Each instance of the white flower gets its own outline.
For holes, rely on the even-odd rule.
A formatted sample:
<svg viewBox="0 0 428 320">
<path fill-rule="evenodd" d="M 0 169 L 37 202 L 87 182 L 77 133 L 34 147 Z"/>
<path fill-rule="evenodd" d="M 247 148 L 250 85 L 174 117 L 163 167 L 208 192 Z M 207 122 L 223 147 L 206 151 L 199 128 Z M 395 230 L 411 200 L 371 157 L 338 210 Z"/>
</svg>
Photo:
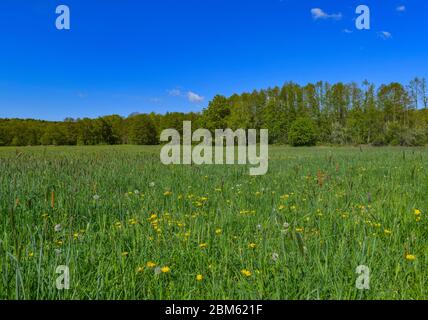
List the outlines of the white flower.
<svg viewBox="0 0 428 320">
<path fill-rule="evenodd" d="M 283 228 L 286 230 L 288 230 L 290 226 L 286 221 L 283 225 Z"/>
<path fill-rule="evenodd" d="M 94 194 L 93 199 L 96 201 L 100 199 L 100 196 L 99 195 L 95 195 Z"/>
<path fill-rule="evenodd" d="M 149 186 L 151 187 L 155 187 L 155 182 L 150 182 Z"/>
<path fill-rule="evenodd" d="M 54 252 L 55 250 L 56 255 L 60 255 L 62 251 L 60 250 L 62 249 L 55 249 Z"/>
<path fill-rule="evenodd" d="M 63 229 L 62 228 L 61 224 L 56 224 L 54 228 L 55 232 L 59 232 Z"/>
<path fill-rule="evenodd" d="M 262 225 L 260 224 L 258 224 L 257 227 L 257 229 L 261 230 L 262 229 Z"/>
<path fill-rule="evenodd" d="M 162 273 L 162 271 L 160 267 L 156 267 L 154 270 L 154 272 L 157 276 L 158 275 Z"/>
<path fill-rule="evenodd" d="M 136 195 L 138 195 L 140 193 L 139 190 L 135 190 L 134 193 Z"/>
</svg>

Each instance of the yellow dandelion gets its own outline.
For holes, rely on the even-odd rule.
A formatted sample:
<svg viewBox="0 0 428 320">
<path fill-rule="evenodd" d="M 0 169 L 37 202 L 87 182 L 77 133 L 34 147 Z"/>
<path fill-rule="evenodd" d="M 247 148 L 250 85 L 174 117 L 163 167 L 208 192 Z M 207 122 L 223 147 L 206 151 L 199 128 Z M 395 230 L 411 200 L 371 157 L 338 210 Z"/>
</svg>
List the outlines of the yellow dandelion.
<svg viewBox="0 0 428 320">
<path fill-rule="evenodd" d="M 144 271 L 144 267 L 138 267 L 136 272 L 139 273 L 143 273 Z"/>
<path fill-rule="evenodd" d="M 416 256 L 412 254 L 407 254 L 406 256 L 406 260 L 411 262 L 416 260 Z"/>
<path fill-rule="evenodd" d="M 391 235 L 392 233 L 393 232 L 387 229 L 385 229 L 384 232 L 385 235 Z"/>
<path fill-rule="evenodd" d="M 247 246 L 251 249 L 255 249 L 257 246 L 255 243 L 251 243 Z"/>
<path fill-rule="evenodd" d="M 202 243 L 198 246 L 202 249 L 204 249 L 208 247 L 208 244 L 206 243 Z"/>
<path fill-rule="evenodd" d="M 416 210 L 415 208 L 414 213 L 416 216 L 420 216 L 422 214 L 421 210 L 417 209 Z"/>
<path fill-rule="evenodd" d="M 216 234 L 217 235 L 223 234 L 222 233 L 222 229 L 218 228 L 218 230 L 217 228 L 215 232 Z"/>
<path fill-rule="evenodd" d="M 196 280 L 200 282 L 203 281 L 203 275 L 199 274 L 196 276 Z"/>
<path fill-rule="evenodd" d="M 304 228 L 303 227 L 301 228 L 296 228 L 295 231 L 299 233 L 303 233 L 304 232 Z"/>
<path fill-rule="evenodd" d="M 33 252 L 29 252 L 28 255 L 30 258 L 34 256 L 34 253 Z"/>
<path fill-rule="evenodd" d="M 161 268 L 161 272 L 164 273 L 169 273 L 171 271 L 170 267 L 166 266 L 165 266 Z"/>
<path fill-rule="evenodd" d="M 250 277 L 252 274 L 252 272 L 246 269 L 242 269 L 241 272 L 242 275 L 246 277 Z"/>
<path fill-rule="evenodd" d="M 146 266 L 149 268 L 153 268 L 156 267 L 157 264 L 151 261 L 147 262 Z"/>
<path fill-rule="evenodd" d="M 166 191 L 165 193 L 164 191 L 164 196 L 168 197 L 172 195 L 173 193 L 170 191 Z"/>
</svg>

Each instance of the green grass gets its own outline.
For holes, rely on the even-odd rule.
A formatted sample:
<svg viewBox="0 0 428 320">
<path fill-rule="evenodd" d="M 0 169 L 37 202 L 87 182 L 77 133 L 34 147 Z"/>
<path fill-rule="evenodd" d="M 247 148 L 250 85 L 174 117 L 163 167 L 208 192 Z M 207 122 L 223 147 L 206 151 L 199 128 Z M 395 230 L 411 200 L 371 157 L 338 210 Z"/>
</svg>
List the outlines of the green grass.
<svg viewBox="0 0 428 320">
<path fill-rule="evenodd" d="M 158 147 L 120 147 L 0 148 L 0 299 L 426 299 L 428 295 L 428 149 L 374 148 L 322 148 L 300 149 L 270 147 L 269 174 L 259 177 L 250 177 L 246 166 L 164 166 L 160 164 Z M 371 289 L 363 292 L 355 288 L 356 268 L 364 264 L 371 269 Z M 71 273 L 70 290 L 62 291 L 55 289 L 56 269 L 60 265 L 68 265 Z M 169 266 L 170 272 L 157 274 L 158 269 L 146 267 L 151 260 L 159 267 Z M 417 257 L 414 261 L 406 260 L 408 253 Z M 60 223 L 63 230 L 57 232 L 53 229 Z M 251 276 L 242 275 L 242 269 L 250 271 Z M 204 275 L 202 281 L 195 280 L 198 274 Z M 416 208 L 422 212 L 417 222 Z"/>
</svg>

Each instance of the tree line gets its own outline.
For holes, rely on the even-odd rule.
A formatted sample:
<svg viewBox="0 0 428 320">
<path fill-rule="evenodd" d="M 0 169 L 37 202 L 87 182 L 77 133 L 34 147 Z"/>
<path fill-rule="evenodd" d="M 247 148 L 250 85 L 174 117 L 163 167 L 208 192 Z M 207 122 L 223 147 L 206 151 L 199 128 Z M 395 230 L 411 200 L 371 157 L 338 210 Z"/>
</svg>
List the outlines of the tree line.
<svg viewBox="0 0 428 320">
<path fill-rule="evenodd" d="M 220 95 L 215 96 L 201 113 L 133 114 L 127 117 L 116 115 L 105 116 L 95 119 L 74 119 L 68 118 L 60 122 L 52 122 L 29 119 L 0 119 L 0 146 L 55 145 L 105 145 L 124 144 L 147 145 L 159 144 L 159 135 L 164 129 L 175 128 L 182 134 L 183 121 L 191 121 L 194 131 L 198 128 L 217 129 L 269 129 L 269 139 L 271 144 L 289 144 L 297 146 L 321 144 L 343 145 L 354 144 L 418 146 L 428 143 L 428 93 L 425 78 L 415 78 L 407 86 L 396 82 L 377 86 L 365 80 L 361 85 L 355 83 L 338 83 L 332 84 L 322 81 L 302 86 L 293 82 L 287 82 L 281 87 L 277 87 L 224 97 Z"/>
</svg>

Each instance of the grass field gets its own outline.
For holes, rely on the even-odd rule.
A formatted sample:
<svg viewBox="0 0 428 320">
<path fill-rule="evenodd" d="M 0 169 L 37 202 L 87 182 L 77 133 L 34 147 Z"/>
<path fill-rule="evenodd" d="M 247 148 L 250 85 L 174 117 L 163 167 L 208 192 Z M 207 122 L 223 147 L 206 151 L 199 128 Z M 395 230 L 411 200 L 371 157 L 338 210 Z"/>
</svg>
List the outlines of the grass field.
<svg viewBox="0 0 428 320">
<path fill-rule="evenodd" d="M 0 299 L 428 299 L 428 149 L 374 148 L 324 148 L 296 149 L 281 147 L 270 147 L 269 174 L 259 177 L 250 177 L 246 166 L 164 166 L 160 164 L 158 147 L 119 147 L 0 148 Z M 370 290 L 361 291 L 356 288 L 356 269 L 360 264 L 370 268 Z M 70 268 L 70 290 L 56 289 L 56 267 L 64 264 Z"/>
</svg>

